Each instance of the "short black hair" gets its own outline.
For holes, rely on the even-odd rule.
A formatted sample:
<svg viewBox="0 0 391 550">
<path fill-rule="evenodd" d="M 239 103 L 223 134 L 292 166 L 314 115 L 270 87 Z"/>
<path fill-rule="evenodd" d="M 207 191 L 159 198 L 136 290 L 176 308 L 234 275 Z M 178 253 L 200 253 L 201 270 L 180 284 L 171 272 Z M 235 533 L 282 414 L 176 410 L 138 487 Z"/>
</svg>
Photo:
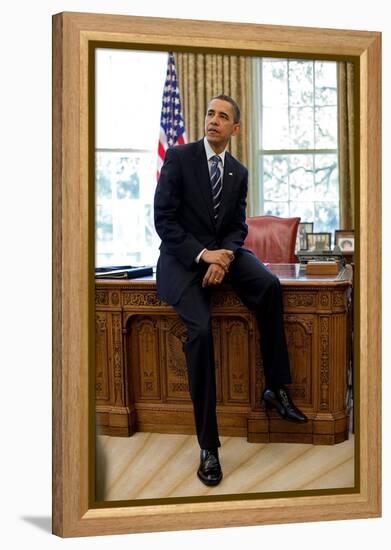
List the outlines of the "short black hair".
<svg viewBox="0 0 391 550">
<path fill-rule="evenodd" d="M 211 101 L 215 99 L 223 100 L 231 104 L 233 108 L 234 114 L 234 123 L 236 124 L 240 122 L 240 110 L 238 105 L 233 98 L 229 96 L 224 94 L 220 94 L 211 98 L 210 101 Z"/>
</svg>

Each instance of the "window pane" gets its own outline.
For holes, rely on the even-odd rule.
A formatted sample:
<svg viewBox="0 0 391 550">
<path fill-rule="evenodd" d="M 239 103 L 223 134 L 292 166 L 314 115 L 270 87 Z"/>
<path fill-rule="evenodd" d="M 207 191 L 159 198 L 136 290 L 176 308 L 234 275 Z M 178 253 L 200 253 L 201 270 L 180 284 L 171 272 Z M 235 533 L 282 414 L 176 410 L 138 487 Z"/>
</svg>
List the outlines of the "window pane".
<svg viewBox="0 0 391 550">
<path fill-rule="evenodd" d="M 290 148 L 298 148 L 300 149 L 313 148 L 314 144 L 314 113 L 312 107 L 305 107 L 301 108 L 290 108 L 290 118 L 289 122 L 290 128 Z"/>
<path fill-rule="evenodd" d="M 262 88 L 262 105 L 268 107 L 279 106 L 279 107 L 288 105 L 288 65 L 287 60 L 276 60 L 264 59 L 262 63 L 263 79 L 265 84 Z"/>
<path fill-rule="evenodd" d="M 288 200 L 288 161 L 286 156 L 265 156 L 263 169 L 264 179 L 264 196 L 265 200 Z"/>
<path fill-rule="evenodd" d="M 314 198 L 314 183 L 313 160 L 313 155 L 289 155 L 289 175 L 290 195 L 290 199 L 294 201 L 300 200 L 301 201 L 312 201 Z"/>
<path fill-rule="evenodd" d="M 321 155 L 315 155 L 315 200 L 328 200 L 339 201 L 339 196 L 338 167 L 337 162 L 337 154 L 323 154 Z"/>
<path fill-rule="evenodd" d="M 135 153 L 99 152 L 96 156 L 96 265 L 100 266 L 130 263 L 132 265 L 156 264 L 160 241 L 154 229 L 153 220 L 153 200 L 156 183 L 156 155 L 152 153 Z"/>
<path fill-rule="evenodd" d="M 313 61 L 289 61 L 289 102 L 290 106 L 312 106 L 314 102 L 313 91 Z"/>
<path fill-rule="evenodd" d="M 338 139 L 337 136 L 337 107 L 315 107 L 315 148 L 332 149 L 337 148 Z"/>
<path fill-rule="evenodd" d="M 263 149 L 284 149 L 289 148 L 290 143 L 289 132 L 288 107 L 276 108 L 265 107 L 263 110 L 263 131 L 260 137 L 260 142 Z"/>
<path fill-rule="evenodd" d="M 315 61 L 315 101 L 316 105 L 321 106 L 329 105 L 333 106 L 337 106 L 337 81 L 336 62 L 319 61 Z"/>
</svg>

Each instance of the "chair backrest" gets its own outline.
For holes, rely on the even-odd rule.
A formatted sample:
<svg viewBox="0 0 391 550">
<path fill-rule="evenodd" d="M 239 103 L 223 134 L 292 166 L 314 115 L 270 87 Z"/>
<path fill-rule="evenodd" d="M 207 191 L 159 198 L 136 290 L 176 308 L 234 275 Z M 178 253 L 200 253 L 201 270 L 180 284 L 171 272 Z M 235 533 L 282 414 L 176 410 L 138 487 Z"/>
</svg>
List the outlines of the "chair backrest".
<svg viewBox="0 0 391 550">
<path fill-rule="evenodd" d="M 296 263 L 295 249 L 298 228 L 301 217 L 285 218 L 267 215 L 268 216 L 260 216 L 250 217 L 245 220 L 248 226 L 248 234 L 243 246 L 253 251 L 257 258 L 266 263 Z"/>
</svg>

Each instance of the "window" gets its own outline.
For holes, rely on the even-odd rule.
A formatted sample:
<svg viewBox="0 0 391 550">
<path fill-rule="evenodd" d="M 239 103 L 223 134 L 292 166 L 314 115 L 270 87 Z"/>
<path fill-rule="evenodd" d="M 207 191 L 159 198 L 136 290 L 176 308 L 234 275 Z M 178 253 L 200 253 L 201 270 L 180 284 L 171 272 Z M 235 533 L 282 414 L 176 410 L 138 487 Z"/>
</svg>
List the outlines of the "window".
<svg viewBox="0 0 391 550">
<path fill-rule="evenodd" d="M 339 225 L 338 143 L 337 122 L 337 72 L 336 62 L 278 59 L 259 59 L 255 64 L 257 75 L 254 93 L 258 95 L 257 103 L 261 106 L 259 116 L 259 132 L 258 167 L 260 188 L 259 207 L 261 213 L 279 216 L 300 216 L 302 222 L 314 222 L 314 232 L 331 232 L 334 236 L 334 231 Z"/>
<path fill-rule="evenodd" d="M 121 265 L 156 265 L 160 240 L 155 231 L 153 220 L 153 199 L 156 186 L 157 153 L 162 95 L 167 65 L 167 53 L 124 50 L 99 49 L 96 53 L 96 191 L 95 195 L 96 217 L 96 266 Z"/>
</svg>

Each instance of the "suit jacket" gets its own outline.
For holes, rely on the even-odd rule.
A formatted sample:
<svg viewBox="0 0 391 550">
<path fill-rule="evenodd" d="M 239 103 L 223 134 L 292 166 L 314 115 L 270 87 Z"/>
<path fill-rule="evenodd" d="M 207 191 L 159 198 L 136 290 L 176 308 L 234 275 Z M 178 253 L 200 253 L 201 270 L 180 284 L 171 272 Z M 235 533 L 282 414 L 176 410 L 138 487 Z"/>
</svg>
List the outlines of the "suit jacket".
<svg viewBox="0 0 391 550">
<path fill-rule="evenodd" d="M 203 139 L 196 142 L 174 147 L 167 150 L 156 189 L 154 201 L 154 218 L 156 230 L 161 239 L 160 252 L 157 267 L 157 290 L 159 298 L 171 304 L 176 304 L 184 290 L 200 277 L 200 272 L 203 268 L 202 261 L 198 265 L 194 260 L 204 247 L 212 251 L 223 248 L 236 252 L 242 246 L 248 230 L 246 223 L 246 201 L 248 181 L 248 170 L 226 151 L 225 155 L 222 194 L 217 224 L 214 220 L 210 177 Z"/>
</svg>

